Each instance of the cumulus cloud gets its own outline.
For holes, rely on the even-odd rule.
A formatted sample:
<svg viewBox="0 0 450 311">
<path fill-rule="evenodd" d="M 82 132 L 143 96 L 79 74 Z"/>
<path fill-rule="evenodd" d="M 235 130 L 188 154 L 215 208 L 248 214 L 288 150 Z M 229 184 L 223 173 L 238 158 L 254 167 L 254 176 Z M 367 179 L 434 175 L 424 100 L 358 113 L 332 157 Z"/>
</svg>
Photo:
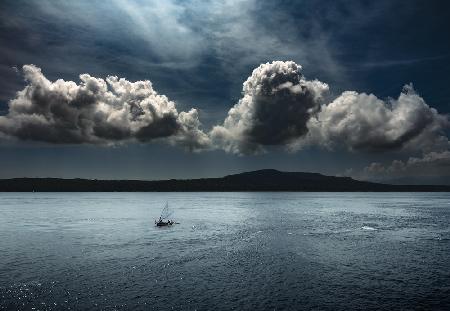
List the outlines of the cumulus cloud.
<svg viewBox="0 0 450 311">
<path fill-rule="evenodd" d="M 307 122 L 320 108 L 320 104 L 324 94 L 328 89 L 328 85 L 317 80 L 306 80 L 301 73 L 301 66 L 291 61 L 284 62 L 280 61 L 273 62 L 260 65 L 243 84 L 243 96 L 235 106 L 230 109 L 223 125 L 215 126 L 210 133 L 212 139 L 216 145 L 229 152 L 244 154 L 254 153 L 263 150 L 263 146 L 274 145 L 284 145 L 308 133 Z"/>
<path fill-rule="evenodd" d="M 214 126 L 208 133 L 203 132 L 196 108 L 186 112 L 178 112 L 174 102 L 154 90 L 151 81 L 132 82 L 111 75 L 105 79 L 92 77 L 88 74 L 80 75 L 81 83 L 59 80 L 52 82 L 45 77 L 39 68 L 33 65 L 24 65 L 23 72 L 28 85 L 9 102 L 7 114 L 0 116 L 0 138 L 13 137 L 24 140 L 41 141 L 58 144 L 112 144 L 135 141 L 144 142 L 159 140 L 193 151 L 209 149 L 220 149 L 237 154 L 252 154 L 264 151 L 267 146 L 282 146 L 295 151 L 305 146 L 319 146 L 329 149 L 343 147 L 352 151 L 381 152 L 397 150 L 409 150 L 418 153 L 442 152 L 450 149 L 449 141 L 444 131 L 449 125 L 449 119 L 429 106 L 411 85 L 406 85 L 397 99 L 379 99 L 375 95 L 348 91 L 343 93 L 330 103 L 324 103 L 324 97 L 328 90 L 328 85 L 317 80 L 307 80 L 301 72 L 302 67 L 292 61 L 275 61 L 258 66 L 243 84 L 242 97 L 229 111 L 222 124 Z"/>
<path fill-rule="evenodd" d="M 443 130 L 449 126 L 448 118 L 429 106 L 421 96 L 417 94 L 412 85 L 405 85 L 398 98 L 382 100 L 374 95 L 349 91 L 343 93 L 330 103 L 322 103 L 324 95 L 328 90 L 328 85 L 317 80 L 306 80 L 301 73 L 301 66 L 291 61 L 284 62 L 277 61 L 260 65 L 243 84 L 243 96 L 235 106 L 229 110 L 228 115 L 223 124 L 214 127 L 210 134 L 215 145 L 229 152 L 241 154 L 248 154 L 260 152 L 268 145 L 282 145 L 293 151 L 309 146 L 320 146 L 329 149 L 343 147 L 353 151 L 378 152 L 409 149 L 413 150 L 428 151 L 445 150 L 450 146 Z"/>
<path fill-rule="evenodd" d="M 332 148 L 337 145 L 346 147 L 351 150 L 358 151 L 384 151 L 404 149 L 427 150 L 439 147 L 448 148 L 448 140 L 443 131 L 449 124 L 448 118 L 426 104 L 423 98 L 416 93 L 412 85 L 406 85 L 397 99 L 381 100 L 374 95 L 349 91 L 343 93 L 328 105 L 323 105 L 317 117 L 311 119 L 308 125 L 310 132 L 307 143 L 320 145 L 328 148 Z"/>
<path fill-rule="evenodd" d="M 23 72 L 28 85 L 22 90 L 18 92 L 15 98 L 9 102 L 9 109 L 7 114 L 0 117 L 0 133 L 7 136 L 27 140 L 41 141 L 58 144 L 78 144 L 82 143 L 95 144 L 114 144 L 120 142 L 135 140 L 145 142 L 157 139 L 166 138 L 171 144 L 180 144 L 189 149 L 194 150 L 203 148 L 209 144 L 208 136 L 200 130 L 200 124 L 196 110 L 178 113 L 174 103 L 165 96 L 159 94 L 154 90 L 150 81 L 142 81 L 132 82 L 111 75 L 105 79 L 92 77 L 88 74 L 80 75 L 81 84 L 70 81 L 59 80 L 52 82 L 45 77 L 39 68 L 33 65 L 24 65 Z"/>
</svg>

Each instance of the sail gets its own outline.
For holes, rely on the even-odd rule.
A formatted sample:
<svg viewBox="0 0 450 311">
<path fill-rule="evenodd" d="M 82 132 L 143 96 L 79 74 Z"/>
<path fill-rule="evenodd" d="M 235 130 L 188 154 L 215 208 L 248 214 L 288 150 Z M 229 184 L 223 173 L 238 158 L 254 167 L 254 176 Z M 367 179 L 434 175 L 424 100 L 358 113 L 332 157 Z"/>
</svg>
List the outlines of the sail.
<svg viewBox="0 0 450 311">
<path fill-rule="evenodd" d="M 173 212 L 169 209 L 168 202 L 166 202 L 166 204 L 161 213 L 160 219 L 164 220 L 165 219 L 169 218 L 172 214 Z"/>
</svg>

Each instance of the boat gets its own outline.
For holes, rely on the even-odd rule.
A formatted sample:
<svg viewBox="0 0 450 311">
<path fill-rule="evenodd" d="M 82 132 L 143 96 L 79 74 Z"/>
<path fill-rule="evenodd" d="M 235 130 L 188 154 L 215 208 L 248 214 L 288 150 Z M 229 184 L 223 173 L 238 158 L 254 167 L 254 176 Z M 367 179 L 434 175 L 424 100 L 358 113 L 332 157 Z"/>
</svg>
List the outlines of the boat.
<svg viewBox="0 0 450 311">
<path fill-rule="evenodd" d="M 158 220 L 155 220 L 155 225 L 158 227 L 171 226 L 176 223 L 175 222 L 171 220 L 169 220 L 169 218 L 172 214 L 172 211 L 169 210 L 169 206 L 167 201 L 166 204 L 162 211 L 160 216 Z"/>
<path fill-rule="evenodd" d="M 170 221 L 165 222 L 161 220 L 157 220 L 159 221 L 155 221 L 156 226 L 159 227 L 165 226 L 169 226 L 173 225 L 173 222 L 169 220 Z"/>
</svg>

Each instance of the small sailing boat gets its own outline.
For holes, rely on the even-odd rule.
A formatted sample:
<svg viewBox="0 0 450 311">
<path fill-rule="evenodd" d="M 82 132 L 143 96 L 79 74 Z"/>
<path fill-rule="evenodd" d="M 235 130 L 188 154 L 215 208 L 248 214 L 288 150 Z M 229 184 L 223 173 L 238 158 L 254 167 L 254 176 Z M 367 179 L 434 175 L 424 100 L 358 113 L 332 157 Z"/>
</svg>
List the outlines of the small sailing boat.
<svg viewBox="0 0 450 311">
<path fill-rule="evenodd" d="M 158 220 L 155 220 L 155 225 L 159 227 L 166 226 L 170 226 L 174 224 L 175 224 L 175 222 L 171 220 L 169 220 L 169 218 L 172 214 L 173 213 L 169 208 L 168 202 L 166 202 L 166 204 L 162 211 L 160 216 Z"/>
</svg>

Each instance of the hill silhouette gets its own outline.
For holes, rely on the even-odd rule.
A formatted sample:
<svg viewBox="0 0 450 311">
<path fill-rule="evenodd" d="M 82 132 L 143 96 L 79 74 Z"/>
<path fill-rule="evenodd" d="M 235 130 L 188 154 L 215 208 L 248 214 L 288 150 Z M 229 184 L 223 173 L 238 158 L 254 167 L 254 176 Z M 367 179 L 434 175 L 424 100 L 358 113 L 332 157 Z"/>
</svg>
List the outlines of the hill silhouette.
<svg viewBox="0 0 450 311">
<path fill-rule="evenodd" d="M 442 192 L 450 191 L 450 186 L 436 185 L 393 185 L 355 180 L 349 177 L 326 176 L 318 173 L 292 172 L 283 172 L 271 169 L 260 170 L 230 175 L 218 178 L 182 179 L 158 180 L 151 181 L 139 180 L 106 180 L 84 179 L 36 178 L 16 178 L 0 180 L 0 192 L 7 192 L 116 192 L 147 192 L 170 191 L 279 191 L 356 192 L 374 191 L 379 192 L 413 191 L 428 192 Z"/>
</svg>

